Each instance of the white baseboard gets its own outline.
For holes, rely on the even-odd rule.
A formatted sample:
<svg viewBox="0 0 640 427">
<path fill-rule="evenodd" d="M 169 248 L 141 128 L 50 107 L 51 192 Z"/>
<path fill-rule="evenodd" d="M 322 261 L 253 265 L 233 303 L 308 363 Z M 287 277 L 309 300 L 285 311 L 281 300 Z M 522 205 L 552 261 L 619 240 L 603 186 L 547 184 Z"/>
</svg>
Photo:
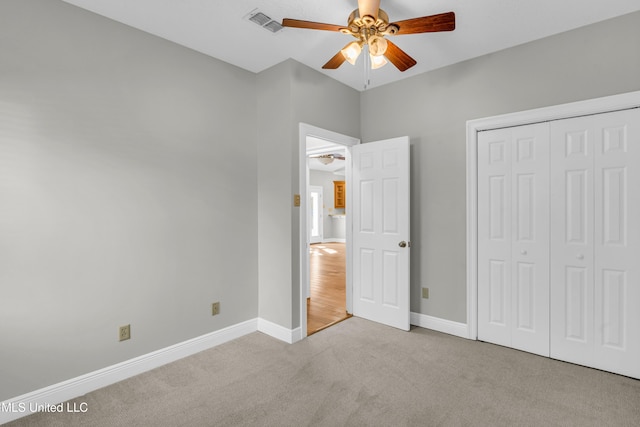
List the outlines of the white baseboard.
<svg viewBox="0 0 640 427">
<path fill-rule="evenodd" d="M 290 344 L 294 343 L 302 339 L 302 331 L 300 327 L 292 330 L 279 325 L 261 318 L 258 318 L 258 322 L 257 327 L 258 331 L 262 332 L 272 337 Z"/>
<path fill-rule="evenodd" d="M 259 319 L 252 319 L 247 321 L 155 351 L 93 372 L 56 384 L 4 401 L 0 403 L 0 425 L 28 415 L 35 411 L 31 410 L 41 405 L 53 406 L 85 394 L 180 359 L 227 342 L 258 330 Z"/>
<path fill-rule="evenodd" d="M 327 239 L 323 239 L 323 243 L 346 243 L 346 238 L 325 238 Z"/>
<path fill-rule="evenodd" d="M 465 323 L 461 323 L 435 317 L 419 313 L 411 312 L 410 315 L 410 323 L 413 325 L 449 334 L 464 338 L 469 338 L 468 325 Z"/>
</svg>

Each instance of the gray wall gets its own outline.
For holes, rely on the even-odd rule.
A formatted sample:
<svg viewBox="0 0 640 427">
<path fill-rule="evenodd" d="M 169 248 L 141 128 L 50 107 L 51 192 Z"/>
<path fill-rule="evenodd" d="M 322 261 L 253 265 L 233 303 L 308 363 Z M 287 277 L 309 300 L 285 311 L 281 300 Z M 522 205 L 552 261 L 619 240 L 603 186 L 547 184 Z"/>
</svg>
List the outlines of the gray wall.
<svg viewBox="0 0 640 427">
<path fill-rule="evenodd" d="M 299 122 L 305 123 L 354 137 L 359 137 L 359 108 L 360 96 L 357 91 L 293 60 L 288 60 L 258 74 L 258 124 L 257 136 L 259 160 L 258 164 L 259 282 L 259 316 L 264 319 L 289 329 L 299 328 L 299 310 L 300 292 L 299 269 L 300 250 L 299 243 L 299 221 L 300 209 L 293 206 L 293 194 L 299 194 Z"/>
<path fill-rule="evenodd" d="M 258 313 L 257 215 L 256 75 L 55 0 L 2 0 L 0 10 L 0 401 L 256 317 Z M 118 343 L 118 326 L 131 323 L 132 340 Z M 214 301 L 221 301 L 221 315 L 212 318 L 209 305 Z"/>
<path fill-rule="evenodd" d="M 361 134 L 364 142 L 409 134 L 411 142 L 411 238 L 412 242 L 411 277 L 411 311 L 460 322 L 466 322 L 466 189 L 465 178 L 466 145 L 465 124 L 467 120 L 632 91 L 640 90 L 640 12 L 628 15 L 471 60 L 364 92 L 361 97 Z M 423 285 L 430 288 L 430 299 L 421 299 L 420 289 Z M 380 110 L 379 105 L 393 106 Z"/>
<path fill-rule="evenodd" d="M 294 161 L 290 130 L 293 126 L 291 115 L 292 104 L 290 74 L 291 63 L 284 62 L 260 73 L 257 77 L 258 86 L 257 97 L 258 113 L 257 122 L 258 162 L 257 166 L 258 182 L 258 217 L 259 309 L 259 317 L 289 329 L 292 329 L 292 263 L 290 243 L 292 239 L 291 216 L 291 208 L 293 201 L 292 180 L 290 166 Z"/>
</svg>

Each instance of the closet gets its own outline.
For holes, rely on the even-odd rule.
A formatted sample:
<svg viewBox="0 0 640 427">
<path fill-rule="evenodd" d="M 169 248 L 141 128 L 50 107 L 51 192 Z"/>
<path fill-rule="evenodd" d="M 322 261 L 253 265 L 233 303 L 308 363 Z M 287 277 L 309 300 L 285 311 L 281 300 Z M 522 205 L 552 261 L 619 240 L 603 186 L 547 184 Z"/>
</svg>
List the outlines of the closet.
<svg viewBox="0 0 640 427">
<path fill-rule="evenodd" d="M 640 108 L 625 110 L 478 132 L 477 139 L 477 332 L 478 339 L 554 358 L 640 378 Z"/>
</svg>

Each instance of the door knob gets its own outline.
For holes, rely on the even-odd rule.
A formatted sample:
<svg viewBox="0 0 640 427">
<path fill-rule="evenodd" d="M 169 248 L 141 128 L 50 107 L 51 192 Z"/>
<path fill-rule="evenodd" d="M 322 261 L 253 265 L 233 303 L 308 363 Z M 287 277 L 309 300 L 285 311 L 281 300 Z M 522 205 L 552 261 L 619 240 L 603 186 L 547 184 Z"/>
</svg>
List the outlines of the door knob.
<svg viewBox="0 0 640 427">
<path fill-rule="evenodd" d="M 399 247 L 404 248 L 408 245 L 407 244 L 405 241 L 401 241 L 400 243 L 399 241 Z"/>
</svg>

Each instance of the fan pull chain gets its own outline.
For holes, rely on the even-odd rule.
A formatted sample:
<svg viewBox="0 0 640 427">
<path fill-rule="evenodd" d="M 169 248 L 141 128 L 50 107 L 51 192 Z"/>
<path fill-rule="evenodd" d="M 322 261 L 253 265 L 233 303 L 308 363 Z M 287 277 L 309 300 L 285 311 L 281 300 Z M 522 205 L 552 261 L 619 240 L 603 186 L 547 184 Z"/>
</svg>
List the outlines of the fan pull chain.
<svg viewBox="0 0 640 427">
<path fill-rule="evenodd" d="M 363 56 L 364 58 L 363 62 L 364 66 L 364 90 L 368 89 L 370 85 L 370 71 L 371 67 L 369 53 L 369 48 L 367 44 L 365 47 L 366 51 Z"/>
</svg>

